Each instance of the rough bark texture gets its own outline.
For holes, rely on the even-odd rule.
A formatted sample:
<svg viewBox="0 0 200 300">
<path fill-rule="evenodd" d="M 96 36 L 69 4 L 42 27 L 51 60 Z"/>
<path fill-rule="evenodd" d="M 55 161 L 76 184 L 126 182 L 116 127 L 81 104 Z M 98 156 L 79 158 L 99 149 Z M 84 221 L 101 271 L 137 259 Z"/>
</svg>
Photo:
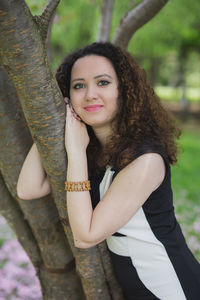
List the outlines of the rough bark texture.
<svg viewBox="0 0 200 300">
<path fill-rule="evenodd" d="M 108 253 L 107 246 L 105 242 L 103 242 L 99 244 L 98 247 L 100 254 L 104 270 L 105 278 L 106 278 L 108 283 L 109 289 L 111 295 L 111 299 L 116 300 L 122 300 L 124 299 L 121 288 L 116 280 L 115 276 L 113 276 L 113 272 L 114 272 L 112 263 L 111 262 L 110 257 Z"/>
<path fill-rule="evenodd" d="M 114 37 L 112 42 L 116 45 L 120 46 L 122 48 L 126 49 L 130 40 L 135 32 L 141 27 L 145 24 L 151 19 L 165 6 L 168 1 L 169 0 L 145 0 L 140 3 L 140 4 L 124 15 L 120 22 L 120 24 L 116 30 Z"/>
<path fill-rule="evenodd" d="M 79 297 L 77 297 L 79 291 L 76 290 L 76 286 L 68 284 L 68 282 L 71 283 L 76 280 L 74 272 L 66 272 L 65 270 L 61 269 L 50 268 L 46 269 L 41 256 L 39 249 L 32 233 L 29 226 L 28 221 L 24 219 L 23 213 L 15 200 L 11 195 L 8 190 L 1 175 L 0 176 L 0 210 L 1 214 L 5 217 L 8 223 L 15 233 L 19 241 L 30 258 L 37 272 L 37 275 L 40 281 L 43 295 L 43 299 L 49 300 L 66 299 L 82 299 Z M 46 249 L 43 250 L 50 256 L 48 249 L 49 244 L 46 244 Z M 57 250 L 57 254 L 62 254 L 62 252 L 58 244 Z M 60 260 L 62 259 L 63 255 L 61 255 Z M 55 261 L 54 265 L 58 264 Z"/>
<path fill-rule="evenodd" d="M 109 40 L 110 30 L 113 7 L 113 4 L 114 0 L 103 0 L 102 5 L 101 12 L 101 16 L 99 32 L 98 34 L 97 41 L 101 42 L 105 42 Z"/>
<path fill-rule="evenodd" d="M 35 239 L 27 221 L 26 221 L 22 212 L 18 204 L 15 200 L 11 195 L 7 188 L 2 176 L 0 172 L 0 212 L 6 219 L 8 223 L 17 236 L 19 241 L 25 250 L 36 269 L 41 263 L 41 257 L 39 249 L 36 243 Z"/>
<path fill-rule="evenodd" d="M 71 230 L 68 223 L 64 185 L 66 173 L 66 156 L 64 146 L 64 134 L 65 106 L 55 80 L 50 71 L 43 42 L 45 37 L 41 36 L 41 31 L 23 0 L 2 0 L 0 8 L 0 43 L 1 47 L 0 52 L 2 65 L 7 71 L 15 87 L 33 139 L 36 143 L 42 159 L 44 167 L 50 179 L 53 195 L 59 214 L 60 219 L 64 220 L 65 225 L 64 228 L 71 248 L 76 259 L 77 270 L 80 275 L 86 298 L 94 300 L 99 299 L 115 299 L 111 295 L 108 283 L 105 276 L 101 258 L 97 246 L 87 250 L 81 250 L 74 247 Z M 30 226 L 34 228 L 34 234 L 37 238 L 38 245 L 45 236 L 46 227 L 49 219 L 53 219 L 52 223 L 56 231 L 61 233 L 62 229 L 58 221 L 58 217 L 54 210 L 52 202 L 48 196 L 43 199 L 28 201 L 19 201 L 19 203 L 29 221 Z M 68 286 L 67 291 L 75 293 L 68 298 L 71 299 L 84 299 L 77 274 L 68 274 L 67 280 L 62 281 Z M 19 172 L 14 176 L 10 170 L 14 166 L 14 161 L 8 165 L 2 163 L 1 170 L 10 192 L 16 197 L 16 183 Z M 52 267 L 55 268 L 55 256 L 52 263 L 50 258 L 58 250 L 50 247 L 51 256 L 43 258 L 48 268 L 40 268 L 41 275 L 48 276 L 51 272 Z M 63 270 L 63 264 L 68 263 L 72 257 L 71 249 L 68 247 L 65 253 L 61 254 L 62 261 L 56 262 L 61 264 Z M 10 145 L 17 144 L 17 139 L 13 139 L 14 133 L 8 139 Z M 46 289 L 50 292 L 54 289 L 56 292 L 56 281 L 52 287 L 50 283 Z M 43 231 L 38 229 L 38 215 L 43 227 Z M 42 210 L 46 206 L 47 211 L 51 212 L 50 217 Z M 53 299 L 67 299 L 67 293 L 62 296 Z M 26 154 L 29 148 L 29 144 L 23 145 Z M 21 154 L 21 150 L 17 150 L 23 162 L 25 156 Z M 57 237 L 53 234 L 49 237 L 58 242 Z M 72 292 L 70 289 L 70 279 L 72 283 Z M 14 157 L 12 148 L 9 153 Z M 6 138 L 6 132 L 2 135 Z M 6 120 L 6 125 L 10 122 Z M 12 126 L 15 126 L 12 120 Z"/>
<path fill-rule="evenodd" d="M 37 24 L 40 31 L 41 35 L 44 40 L 45 41 L 47 37 L 49 28 L 49 24 L 50 24 L 53 18 L 54 13 L 60 1 L 61 0 L 49 0 L 47 5 L 44 10 L 41 16 L 35 16 L 34 18 Z"/>
<path fill-rule="evenodd" d="M 66 295 L 72 297 L 73 286 L 76 291 L 76 282 L 74 281 L 75 267 L 66 269 L 66 265 L 73 260 L 73 256 L 71 252 L 59 218 L 58 213 L 51 196 L 29 201 L 24 201 L 17 198 L 16 191 L 16 184 L 19 173 L 27 152 L 32 144 L 32 140 L 20 105 L 18 101 L 16 92 L 5 70 L 1 66 L 0 71 L 0 126 L 0 169 L 4 177 L 6 183 L 12 196 L 8 197 L 10 206 L 14 209 L 18 217 L 12 218 L 6 215 L 6 213 L 2 213 L 8 221 L 12 228 L 18 228 L 19 219 L 21 218 L 20 229 L 22 229 L 22 220 L 24 228 L 21 234 L 19 230 L 15 231 L 19 241 L 23 240 L 22 244 L 29 255 L 35 266 L 43 288 L 44 299 L 55 299 L 59 295 L 60 299 L 67 299 L 61 295 L 64 290 Z M 39 257 L 35 264 L 35 258 L 29 252 L 31 247 L 37 250 Z M 30 231 L 31 236 L 24 238 L 22 234 L 24 230 Z M 28 240 L 32 241 L 30 248 L 25 247 Z M 1 210 L 3 203 L 5 208 L 5 203 L 2 198 L 0 203 Z M 1 186 L 2 191 L 6 188 Z M 45 287 L 52 287 L 49 289 Z M 8 212 L 8 207 L 6 206 Z"/>
</svg>

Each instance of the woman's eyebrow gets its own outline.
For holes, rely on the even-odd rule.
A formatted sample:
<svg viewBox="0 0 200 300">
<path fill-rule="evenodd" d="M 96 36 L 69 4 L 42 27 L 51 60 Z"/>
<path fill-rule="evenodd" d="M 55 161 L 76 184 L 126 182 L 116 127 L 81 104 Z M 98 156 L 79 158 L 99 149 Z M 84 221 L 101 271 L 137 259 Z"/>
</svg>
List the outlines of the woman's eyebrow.
<svg viewBox="0 0 200 300">
<path fill-rule="evenodd" d="M 94 79 L 96 79 L 102 77 L 107 77 L 111 79 L 113 79 L 112 76 L 111 76 L 107 74 L 101 74 L 94 77 Z M 86 79 L 82 78 L 76 78 L 71 81 L 71 82 L 78 81 L 83 81 Z"/>
<path fill-rule="evenodd" d="M 83 78 L 76 78 L 74 79 L 70 82 L 79 81 L 83 81 L 85 79 Z"/>
<path fill-rule="evenodd" d="M 112 76 L 111 76 L 107 74 L 100 74 L 102 75 L 98 75 L 94 77 L 96 79 L 102 77 L 107 77 L 111 79 L 113 79 Z"/>
</svg>

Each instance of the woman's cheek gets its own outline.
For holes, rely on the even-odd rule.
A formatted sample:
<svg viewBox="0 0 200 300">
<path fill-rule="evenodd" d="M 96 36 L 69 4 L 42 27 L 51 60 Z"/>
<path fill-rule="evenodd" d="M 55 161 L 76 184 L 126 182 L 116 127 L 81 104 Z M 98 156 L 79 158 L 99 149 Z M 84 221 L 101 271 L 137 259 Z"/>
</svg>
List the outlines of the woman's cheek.
<svg viewBox="0 0 200 300">
<path fill-rule="evenodd" d="M 70 102 L 72 103 L 72 106 L 75 112 L 79 115 L 81 114 L 81 112 L 80 105 L 77 103 Z"/>
</svg>

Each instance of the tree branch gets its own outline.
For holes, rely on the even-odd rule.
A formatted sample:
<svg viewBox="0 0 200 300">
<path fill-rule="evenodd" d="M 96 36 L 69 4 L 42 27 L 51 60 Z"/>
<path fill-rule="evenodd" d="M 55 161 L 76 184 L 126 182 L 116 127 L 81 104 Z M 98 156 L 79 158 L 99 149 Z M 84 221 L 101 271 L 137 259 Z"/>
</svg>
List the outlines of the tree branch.
<svg viewBox="0 0 200 300">
<path fill-rule="evenodd" d="M 29 225 L 25 219 L 23 214 L 19 206 L 15 200 L 11 195 L 8 190 L 3 179 L 1 172 L 0 173 L 0 211 L 1 213 L 5 218 L 12 229 L 15 233 L 18 239 L 23 247 L 27 253 L 30 259 L 35 267 L 36 268 L 40 265 L 42 260 L 39 249 L 37 246 L 36 242 Z"/>
<path fill-rule="evenodd" d="M 150 20 L 167 4 L 168 0 L 144 0 L 142 2 L 129 12 L 124 15 L 120 22 L 120 24 L 116 30 L 112 43 L 119 46 L 122 48 L 126 49 L 131 38 L 136 31 Z"/>
<path fill-rule="evenodd" d="M 49 1 L 42 14 L 43 15 L 38 16 L 34 16 L 33 18 L 37 24 L 40 30 L 41 34 L 42 37 L 44 41 L 46 40 L 48 32 L 48 29 L 52 19 L 55 13 L 55 11 L 60 1 L 61 0 L 49 0 Z"/>
<path fill-rule="evenodd" d="M 102 6 L 101 9 L 101 18 L 99 31 L 97 39 L 98 42 L 105 42 L 109 40 L 110 29 L 111 25 L 111 21 L 113 9 L 113 4 L 114 0 L 103 0 Z"/>
</svg>

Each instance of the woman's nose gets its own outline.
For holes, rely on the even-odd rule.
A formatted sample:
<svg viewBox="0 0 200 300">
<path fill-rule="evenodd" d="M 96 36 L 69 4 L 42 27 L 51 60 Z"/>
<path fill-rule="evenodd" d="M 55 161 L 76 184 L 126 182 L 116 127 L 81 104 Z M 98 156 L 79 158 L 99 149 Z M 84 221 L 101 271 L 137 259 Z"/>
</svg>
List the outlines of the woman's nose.
<svg viewBox="0 0 200 300">
<path fill-rule="evenodd" d="M 86 100 L 88 100 L 88 101 L 97 99 L 98 97 L 97 91 L 95 86 L 89 86 L 87 87 L 86 96 Z"/>
</svg>

